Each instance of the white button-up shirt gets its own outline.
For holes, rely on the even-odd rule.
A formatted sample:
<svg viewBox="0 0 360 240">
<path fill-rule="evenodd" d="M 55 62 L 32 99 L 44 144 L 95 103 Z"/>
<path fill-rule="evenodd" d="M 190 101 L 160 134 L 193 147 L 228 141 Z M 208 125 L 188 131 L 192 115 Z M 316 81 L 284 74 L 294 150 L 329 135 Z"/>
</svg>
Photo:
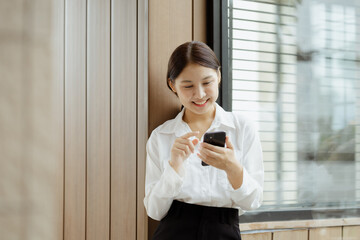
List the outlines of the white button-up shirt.
<svg viewBox="0 0 360 240">
<path fill-rule="evenodd" d="M 167 121 L 155 129 L 148 140 L 146 148 L 147 152 L 145 194 L 144 203 L 148 216 L 156 220 L 161 220 L 167 213 L 174 199 L 188 203 L 207 206 L 237 208 L 240 215 L 244 213 L 244 211 L 258 208 L 261 204 L 263 199 L 263 186 L 264 172 L 261 146 L 258 134 L 252 123 L 241 115 L 226 111 L 216 104 L 216 110 L 215 117 L 210 127 L 206 132 L 219 131 L 225 131 L 230 140 L 233 145 L 236 158 L 243 166 L 243 183 L 241 187 L 235 190 L 230 183 L 227 178 L 226 172 L 211 166 L 201 166 L 201 159 L 197 156 L 199 143 L 195 148 L 195 153 L 191 154 L 187 160 L 183 163 L 183 172 L 177 173 L 169 164 L 171 157 L 171 149 L 175 139 L 191 131 L 190 127 L 183 120 L 184 108 L 174 119 Z"/>
</svg>

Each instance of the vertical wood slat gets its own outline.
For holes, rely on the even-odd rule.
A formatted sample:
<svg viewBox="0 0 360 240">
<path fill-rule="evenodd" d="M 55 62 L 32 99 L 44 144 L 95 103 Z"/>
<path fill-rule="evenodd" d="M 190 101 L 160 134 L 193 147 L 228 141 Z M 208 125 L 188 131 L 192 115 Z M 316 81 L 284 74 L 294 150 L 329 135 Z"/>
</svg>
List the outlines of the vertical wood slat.
<svg viewBox="0 0 360 240">
<path fill-rule="evenodd" d="M 110 128 L 110 0 L 99 1 L 95 0 L 88 0 L 87 15 L 87 189 L 87 199 L 86 240 L 90 240 L 109 239 L 110 227 Z"/>
<path fill-rule="evenodd" d="M 310 229 L 309 232 L 309 240 L 342 240 L 342 227 L 330 227 L 328 228 L 318 228 Z"/>
<path fill-rule="evenodd" d="M 205 43 L 206 43 L 206 0 L 193 0 L 193 8 L 194 6 L 193 15 L 193 40 L 201 41 Z"/>
<path fill-rule="evenodd" d="M 241 234 L 241 239 L 244 240 L 272 240 L 272 233 L 270 232 L 266 232 L 264 233 L 259 233 L 245 234 Z"/>
<path fill-rule="evenodd" d="M 344 226 L 343 229 L 343 240 L 360 240 L 360 226 Z"/>
<path fill-rule="evenodd" d="M 65 20 L 64 11 L 64 0 L 56 0 L 52 5 L 52 11 L 54 14 L 52 23 L 53 25 L 53 36 L 52 43 L 53 59 L 52 78 L 55 82 L 54 87 L 55 90 L 53 95 L 55 103 L 53 108 L 54 114 L 53 114 L 55 121 L 55 145 L 57 150 L 55 154 L 57 157 L 55 166 L 54 166 L 56 174 L 56 182 L 55 189 L 57 189 L 54 199 L 56 199 L 56 209 L 54 221 L 56 225 L 52 234 L 55 235 L 54 240 L 64 240 L 64 213 L 64 173 L 65 156 L 64 149 L 64 133 L 65 129 L 64 118 L 64 97 L 65 99 L 64 78 L 64 25 Z"/>
<path fill-rule="evenodd" d="M 179 102 L 176 96 L 167 88 L 166 81 L 167 64 L 170 56 L 174 49 L 179 45 L 185 42 L 192 40 L 192 0 L 158 0 L 156 1 L 149 1 L 149 95 L 149 130 L 150 132 L 159 125 L 169 119 L 174 117 L 178 112 L 180 108 Z"/>
<path fill-rule="evenodd" d="M 136 133 L 137 123 L 137 91 L 136 86 L 137 76 L 136 35 L 137 37 L 136 1 L 117 1 L 113 0 L 111 7 L 111 102 L 111 239 L 136 239 L 136 166 L 136 153 L 137 137 Z"/>
<path fill-rule="evenodd" d="M 86 195 L 86 0 L 77 1 L 67 0 L 65 2 L 65 83 L 65 139 L 65 180 L 64 227 L 64 240 L 85 240 Z"/>
<path fill-rule="evenodd" d="M 308 230 L 290 230 L 286 231 L 277 231 L 273 233 L 273 239 L 276 240 L 290 240 L 288 239 L 295 240 L 308 240 Z"/>
<path fill-rule="evenodd" d="M 145 176 L 146 154 L 146 144 L 148 136 L 148 0 L 138 0 L 138 22 L 137 27 L 138 37 L 137 41 L 138 45 L 137 68 L 138 76 L 137 80 L 138 84 L 137 89 L 138 93 L 137 110 L 137 167 L 137 236 L 136 240 L 143 240 L 148 239 L 148 226 L 147 215 L 144 207 L 143 200 L 145 196 Z"/>
</svg>

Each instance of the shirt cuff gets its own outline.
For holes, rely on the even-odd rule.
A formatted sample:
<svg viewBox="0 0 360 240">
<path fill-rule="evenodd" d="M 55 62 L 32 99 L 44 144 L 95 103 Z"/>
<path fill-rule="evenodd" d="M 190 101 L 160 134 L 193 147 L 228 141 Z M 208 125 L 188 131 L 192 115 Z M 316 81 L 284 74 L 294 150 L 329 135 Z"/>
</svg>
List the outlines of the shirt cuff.
<svg viewBox="0 0 360 240">
<path fill-rule="evenodd" d="M 251 181 L 252 180 L 250 176 L 247 172 L 245 168 L 243 168 L 243 181 L 241 187 L 235 190 L 232 187 L 230 183 L 231 191 L 231 198 L 237 201 L 242 199 L 249 195 L 250 192 L 253 187 Z"/>
<path fill-rule="evenodd" d="M 169 197 L 174 197 L 179 194 L 180 191 L 183 184 L 183 181 L 185 173 L 184 169 L 181 169 L 179 174 L 173 169 L 169 163 L 169 160 L 165 165 L 164 171 L 162 177 L 165 184 L 164 183 L 164 188 L 162 192 L 167 193 L 171 196 Z"/>
</svg>

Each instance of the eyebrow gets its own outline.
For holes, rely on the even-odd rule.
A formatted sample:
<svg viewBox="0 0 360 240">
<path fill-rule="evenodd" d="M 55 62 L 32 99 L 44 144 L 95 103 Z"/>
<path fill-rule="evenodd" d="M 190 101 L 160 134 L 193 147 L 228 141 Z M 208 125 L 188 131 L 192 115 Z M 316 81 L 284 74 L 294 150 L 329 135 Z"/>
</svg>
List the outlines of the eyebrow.
<svg viewBox="0 0 360 240">
<path fill-rule="evenodd" d="M 193 81 L 190 80 L 182 80 L 181 83 L 189 83 Z M 207 80 L 205 79 L 211 78 L 214 76 L 210 75 L 205 77 L 201 80 Z"/>
</svg>

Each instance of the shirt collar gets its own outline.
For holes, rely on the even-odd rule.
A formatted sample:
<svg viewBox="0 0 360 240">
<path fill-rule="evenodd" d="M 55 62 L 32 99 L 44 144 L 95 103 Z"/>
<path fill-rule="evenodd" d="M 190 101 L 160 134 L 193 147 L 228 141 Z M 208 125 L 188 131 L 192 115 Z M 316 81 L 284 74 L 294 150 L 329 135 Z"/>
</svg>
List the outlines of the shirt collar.
<svg viewBox="0 0 360 240">
<path fill-rule="evenodd" d="M 233 121 L 233 117 L 231 113 L 230 112 L 226 112 L 223 108 L 216 103 L 215 102 L 216 110 L 215 117 L 212 124 L 212 127 L 218 127 L 222 125 L 230 128 L 235 129 L 235 126 Z"/>
<path fill-rule="evenodd" d="M 163 133 L 175 133 L 176 137 L 179 137 L 185 134 L 190 131 L 190 129 L 188 125 L 183 121 L 183 117 L 185 109 L 184 107 L 179 114 L 174 118 L 171 124 L 169 124 L 160 131 Z M 232 115 L 228 112 L 227 112 L 220 106 L 216 103 L 215 104 L 216 109 L 215 116 L 215 117 L 210 128 L 210 129 L 219 127 L 222 125 L 226 127 L 234 129 L 235 128 Z"/>
</svg>

